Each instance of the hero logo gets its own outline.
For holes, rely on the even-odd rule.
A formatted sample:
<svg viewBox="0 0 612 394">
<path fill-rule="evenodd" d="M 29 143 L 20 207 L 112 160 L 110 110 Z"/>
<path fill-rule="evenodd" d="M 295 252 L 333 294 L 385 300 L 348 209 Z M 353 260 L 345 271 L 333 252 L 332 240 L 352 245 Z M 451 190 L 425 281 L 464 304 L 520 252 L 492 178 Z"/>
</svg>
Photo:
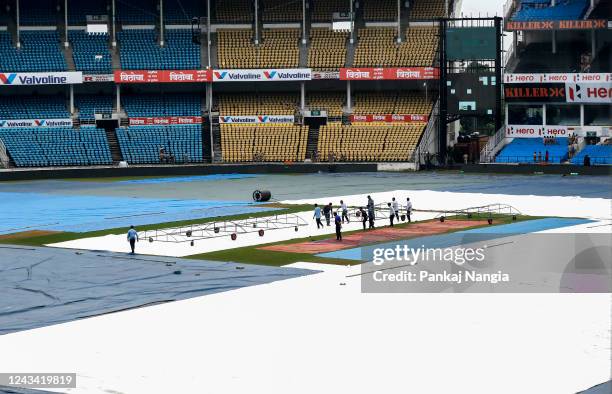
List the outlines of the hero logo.
<svg viewBox="0 0 612 394">
<path fill-rule="evenodd" d="M 0 73 L 0 82 L 3 84 L 7 85 L 11 85 L 15 79 L 17 75 L 18 74 L 12 73 L 10 74 Z"/>
<path fill-rule="evenodd" d="M 215 71 L 214 73 L 216 78 L 221 80 L 225 78 L 227 76 L 228 72 L 226 71 L 221 72 Z"/>
<path fill-rule="evenodd" d="M 276 76 L 277 72 L 277 71 L 272 70 L 274 71 L 265 71 L 263 72 L 266 79 L 272 79 Z"/>
<path fill-rule="evenodd" d="M 545 131 L 547 135 L 553 135 L 562 136 L 567 134 L 567 129 L 563 128 L 549 128 L 545 130 Z"/>
</svg>

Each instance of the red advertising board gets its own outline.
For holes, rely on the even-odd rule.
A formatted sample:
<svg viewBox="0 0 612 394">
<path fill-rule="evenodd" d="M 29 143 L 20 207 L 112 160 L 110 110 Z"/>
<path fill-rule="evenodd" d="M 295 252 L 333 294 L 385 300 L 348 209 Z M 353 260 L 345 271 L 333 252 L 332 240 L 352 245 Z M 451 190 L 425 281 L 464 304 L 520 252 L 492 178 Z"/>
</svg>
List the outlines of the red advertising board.
<svg viewBox="0 0 612 394">
<path fill-rule="evenodd" d="M 117 83 L 178 83 L 201 82 L 206 82 L 211 81 L 211 70 L 120 70 L 114 72 L 114 81 Z"/>
<path fill-rule="evenodd" d="M 428 122 L 429 117 L 427 115 L 413 114 L 387 114 L 383 115 L 350 115 L 350 122 L 376 122 L 399 123 L 424 123 Z"/>
<path fill-rule="evenodd" d="M 439 79 L 439 69 L 432 67 L 398 67 L 394 68 L 340 68 L 340 80 L 414 80 L 435 79 Z"/>
<path fill-rule="evenodd" d="M 145 117 L 129 118 L 129 126 L 136 126 L 159 125 L 172 125 L 195 124 L 202 124 L 202 117 L 198 116 L 172 116 L 170 117 Z"/>
</svg>

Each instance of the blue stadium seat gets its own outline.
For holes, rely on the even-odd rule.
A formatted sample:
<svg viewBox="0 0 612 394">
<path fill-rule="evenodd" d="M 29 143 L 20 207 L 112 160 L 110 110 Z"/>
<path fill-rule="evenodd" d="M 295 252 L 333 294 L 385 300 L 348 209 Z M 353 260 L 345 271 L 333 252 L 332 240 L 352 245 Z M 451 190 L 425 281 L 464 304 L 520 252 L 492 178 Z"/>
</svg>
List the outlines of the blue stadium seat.
<svg viewBox="0 0 612 394">
<path fill-rule="evenodd" d="M 555 6 L 550 6 L 550 1 L 523 0 L 519 9 L 511 18 L 514 21 L 550 20 L 572 20 L 581 19 L 586 11 L 589 3 L 589 0 L 558 0 Z"/>
<path fill-rule="evenodd" d="M 505 146 L 495 158 L 495 162 L 500 163 L 534 163 L 533 157 L 534 153 L 542 152 L 542 161 L 544 161 L 545 152 L 549 151 L 549 163 L 560 163 L 566 161 L 568 157 L 568 138 L 556 138 L 554 144 L 544 144 L 543 138 L 515 138 L 512 142 Z"/>
<path fill-rule="evenodd" d="M 583 165 L 585 156 L 588 154 L 591 160 L 591 165 L 612 165 L 612 145 L 587 145 L 575 156 L 571 159 L 571 163 L 578 165 Z"/>
<path fill-rule="evenodd" d="M 87 165 L 102 165 L 113 164 L 106 136 L 104 130 L 93 127 L 83 127 L 79 129 L 67 128 L 36 128 L 0 129 L 0 138 L 4 143 L 15 164 L 19 167 L 60 166 Z"/>
<path fill-rule="evenodd" d="M 118 139 L 123 157 L 128 163 L 135 164 L 151 164 L 160 163 L 160 158 L 159 151 L 160 147 L 165 148 L 166 153 L 173 155 L 176 163 L 198 162 L 202 162 L 202 132 L 201 125 L 176 125 L 172 126 L 142 126 L 126 128 L 120 128 L 116 130 Z"/>
<path fill-rule="evenodd" d="M 23 25 L 54 26 L 58 24 L 58 10 L 57 6 L 58 2 L 53 0 L 20 0 L 20 23 Z"/>
<path fill-rule="evenodd" d="M 123 24 L 154 24 L 158 17 L 157 5 L 159 1 L 153 0 L 131 0 L 127 1 L 117 1 L 117 19 Z"/>
<path fill-rule="evenodd" d="M 194 94 L 167 94 L 163 95 L 128 95 L 122 96 L 122 105 L 129 117 L 143 117 L 166 116 L 201 116 L 201 97 Z"/>
<path fill-rule="evenodd" d="M 201 68 L 200 55 L 200 46 L 192 42 L 191 30 L 179 29 L 167 29 L 165 32 L 165 47 L 159 47 L 157 38 L 159 34 L 154 30 L 136 29 L 138 30 L 124 30 L 118 33 L 118 38 L 120 45 L 120 51 L 121 65 L 122 69 L 155 69 L 160 70 L 197 69 Z"/>
<path fill-rule="evenodd" d="M 84 120 L 93 120 L 95 112 L 102 113 L 111 113 L 114 106 L 114 97 L 106 95 L 77 95 L 75 98 L 75 106 L 79 111 L 79 119 Z"/>
<path fill-rule="evenodd" d="M 0 96 L 0 119 L 63 119 L 70 118 L 70 114 L 66 106 L 66 99 L 61 96 L 17 96 Z"/>
<path fill-rule="evenodd" d="M 10 34 L 3 30 L 0 35 L 0 70 L 6 72 L 6 71 L 19 72 L 29 71 L 33 72 L 40 71 L 63 71 L 67 70 L 67 65 L 60 47 L 60 37 L 58 31 L 25 31 L 21 32 L 21 48 L 17 49 L 12 43 Z"/>
<path fill-rule="evenodd" d="M 69 40 L 73 50 L 73 57 L 76 70 L 94 74 L 112 74 L 112 63 L 111 54 L 109 50 L 109 46 L 108 35 L 94 34 L 89 34 L 82 29 L 77 31 L 69 31 Z"/>
</svg>

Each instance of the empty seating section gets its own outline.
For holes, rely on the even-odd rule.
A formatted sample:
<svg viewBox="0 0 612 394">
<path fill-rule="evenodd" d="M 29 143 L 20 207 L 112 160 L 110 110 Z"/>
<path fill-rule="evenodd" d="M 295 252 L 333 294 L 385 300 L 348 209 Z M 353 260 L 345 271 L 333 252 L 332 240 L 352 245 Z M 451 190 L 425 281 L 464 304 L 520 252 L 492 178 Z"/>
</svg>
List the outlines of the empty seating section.
<svg viewBox="0 0 612 394">
<path fill-rule="evenodd" d="M 343 113 L 343 107 L 345 104 L 346 99 L 346 95 L 341 93 L 328 92 L 326 93 L 314 93 L 307 96 L 307 104 L 310 110 L 314 110 L 312 109 L 326 110 L 329 117 L 341 117 Z"/>
<path fill-rule="evenodd" d="M 235 116 L 266 115 L 293 115 L 297 110 L 299 97 L 295 94 L 280 94 L 259 94 L 253 95 L 231 94 L 223 94 L 218 96 L 217 102 L 220 115 Z"/>
<path fill-rule="evenodd" d="M 573 164 L 580 165 L 584 164 L 584 158 L 587 154 L 590 158 L 591 165 L 612 165 L 612 145 L 587 145 L 575 156 L 569 161 Z"/>
<path fill-rule="evenodd" d="M 543 4 L 540 2 L 535 3 L 531 0 L 529 1 L 522 1 L 520 6 L 511 19 L 515 21 L 544 20 L 574 20 L 581 19 L 589 6 L 589 0 L 558 0 L 554 6 L 551 6 L 549 1 Z"/>
<path fill-rule="evenodd" d="M 335 32 L 326 28 L 312 28 L 310 31 L 310 46 L 308 56 L 308 67 L 318 70 L 336 70 L 345 66 L 346 62 L 346 43 L 349 32 Z"/>
<path fill-rule="evenodd" d="M 422 93 L 416 92 L 409 92 L 403 91 L 398 93 L 392 92 L 366 92 L 356 93 L 354 97 L 353 113 L 358 115 L 379 114 L 416 114 L 429 115 L 432 108 L 432 103 L 426 99 Z"/>
<path fill-rule="evenodd" d="M 53 26 L 58 24 L 58 2 L 55 0 L 20 0 L 20 24 L 25 25 Z M 15 5 L 15 2 L 5 2 L 7 4 Z M 61 2 L 62 6 L 63 8 L 63 2 Z"/>
<path fill-rule="evenodd" d="M 123 24 L 154 24 L 158 19 L 158 6 L 159 2 L 156 0 L 117 0 L 117 19 Z"/>
<path fill-rule="evenodd" d="M 159 70 L 178 69 L 200 69 L 200 46 L 192 42 L 191 30 L 187 29 L 165 29 L 165 47 L 160 47 L 158 41 L 158 35 L 156 31 L 152 29 L 137 29 L 135 30 L 124 30 L 118 33 L 118 37 L 120 44 L 120 51 L 121 65 L 123 69 L 155 69 Z"/>
<path fill-rule="evenodd" d="M 543 138 L 516 138 L 502 149 L 494 160 L 499 163 L 531 163 L 545 161 L 545 152 L 549 151 L 549 163 L 560 163 L 566 161 L 568 157 L 568 138 L 556 138 L 554 144 L 544 144 Z M 536 157 L 534 161 L 534 153 L 536 153 Z"/>
<path fill-rule="evenodd" d="M 312 6 L 311 14 L 311 18 L 313 22 L 327 22 L 331 23 L 333 14 L 334 12 L 346 13 L 350 11 L 349 3 L 345 0 L 316 0 L 311 2 Z"/>
<path fill-rule="evenodd" d="M 113 110 L 115 100 L 113 96 L 103 95 L 77 95 L 75 98 L 75 107 L 78 109 L 79 119 L 84 120 L 94 120 L 94 113 L 111 113 Z"/>
<path fill-rule="evenodd" d="M 87 19 L 87 15 L 111 15 L 109 4 L 106 0 L 88 0 L 86 1 L 75 1 L 69 2 L 68 9 L 68 17 L 69 25 L 86 25 Z"/>
<path fill-rule="evenodd" d="M 36 128 L 0 129 L 0 137 L 3 141 L 12 159 L 18 167 L 51 166 L 94 165 L 112 164 L 112 159 L 104 130 L 93 127 L 82 127 L 81 129 L 65 128 Z"/>
<path fill-rule="evenodd" d="M 261 14 L 262 21 L 265 23 L 286 22 L 298 22 L 302 20 L 302 1 L 282 0 L 263 0 L 263 10 Z"/>
<path fill-rule="evenodd" d="M 392 28 L 363 28 L 358 30 L 358 43 L 355 52 L 353 66 L 358 67 L 385 66 L 392 66 L 396 65 L 397 51 L 397 47 L 394 41 L 396 37 L 396 30 Z"/>
<path fill-rule="evenodd" d="M 401 43 L 396 43 L 397 31 L 392 28 L 363 28 L 358 31 L 358 40 L 353 66 L 358 67 L 369 67 L 373 66 L 388 67 L 415 66 L 432 66 L 437 46 L 436 28 L 432 26 L 414 26 L 407 29 Z"/>
<path fill-rule="evenodd" d="M 341 123 L 329 123 L 325 126 L 322 126 L 319 133 L 318 148 L 318 153 L 321 160 L 331 159 L 343 161 L 405 161 L 410 160 L 425 126 L 425 123 L 421 123 L 405 125 L 365 124 L 342 125 Z"/>
<path fill-rule="evenodd" d="M 218 22 L 233 23 L 252 23 L 254 20 L 254 15 L 253 2 L 249 0 L 219 0 L 215 2 L 216 18 Z"/>
<path fill-rule="evenodd" d="M 65 71 L 67 68 L 66 62 L 60 48 L 60 38 L 57 31 L 21 31 L 21 48 L 17 49 L 13 44 L 9 33 L 5 31 L 0 31 L 0 70 L 5 71 L 23 72 L 24 71 Z"/>
<path fill-rule="evenodd" d="M 73 57 L 76 70 L 96 74 L 108 74 L 112 73 L 112 61 L 109 49 L 108 35 L 104 34 L 89 34 L 82 29 L 77 31 L 69 31 L 69 40 L 73 50 Z"/>
<path fill-rule="evenodd" d="M 406 29 L 405 40 L 399 45 L 396 66 L 432 66 L 434 61 L 438 44 L 438 28 L 433 26 L 414 26 Z"/>
<path fill-rule="evenodd" d="M 390 21 L 397 20 L 397 0 L 364 0 L 363 5 L 363 16 L 365 20 L 370 21 Z"/>
<path fill-rule="evenodd" d="M 201 96 L 194 94 L 176 94 L 154 95 L 153 94 L 139 95 L 126 95 L 121 98 L 123 107 L 129 117 L 146 117 L 179 116 L 201 116 Z"/>
<path fill-rule="evenodd" d="M 218 59 L 220 68 L 262 68 L 281 67 L 290 68 L 299 66 L 299 51 L 298 42 L 300 34 L 300 29 L 263 29 L 260 45 L 255 45 L 252 40 L 253 36 L 253 30 L 224 30 L 220 29 L 217 34 L 218 38 Z"/>
<path fill-rule="evenodd" d="M 0 96 L 0 119 L 65 119 L 70 117 L 66 104 L 66 99 L 61 96 Z"/>
<path fill-rule="evenodd" d="M 197 0 L 164 0 L 164 20 L 166 24 L 190 24 L 193 17 L 202 17 L 206 15 L 205 9 L 206 9 L 205 2 Z"/>
<path fill-rule="evenodd" d="M 159 151 L 162 146 L 165 150 L 166 154 L 173 156 L 176 163 L 183 163 L 202 162 L 202 134 L 201 125 L 174 125 L 172 126 L 142 126 L 126 128 L 118 128 L 116 131 L 121 151 L 125 160 L 132 164 L 151 164 L 160 163 L 160 155 Z"/>
<path fill-rule="evenodd" d="M 445 0 L 415 0 L 411 2 L 410 15 L 410 19 L 414 20 L 433 19 L 447 16 L 445 9 Z"/>
<path fill-rule="evenodd" d="M 221 142 L 223 161 L 230 162 L 270 161 L 274 162 L 301 161 L 305 159 L 308 131 L 307 127 L 283 124 L 248 125 L 230 124 L 221 124 Z"/>
</svg>

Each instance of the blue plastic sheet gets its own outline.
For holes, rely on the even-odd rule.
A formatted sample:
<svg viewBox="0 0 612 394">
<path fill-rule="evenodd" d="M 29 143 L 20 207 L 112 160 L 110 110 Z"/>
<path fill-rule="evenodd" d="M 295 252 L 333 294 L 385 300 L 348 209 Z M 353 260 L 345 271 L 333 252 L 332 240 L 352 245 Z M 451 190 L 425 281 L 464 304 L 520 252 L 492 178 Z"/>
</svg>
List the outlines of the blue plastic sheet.
<svg viewBox="0 0 612 394">
<path fill-rule="evenodd" d="M 148 305 L 184 299 L 311 274 L 315 272 L 309 270 L 184 259 L 90 251 L 79 251 L 49 248 L 32 248 L 6 245 L 0 247 L 0 288 L 2 292 L 0 299 L 0 335 Z"/>
<path fill-rule="evenodd" d="M 275 210 L 272 208 L 256 207 L 257 204 L 237 201 L 214 201 L 183 199 L 163 199 L 75 195 L 63 195 L 36 193 L 11 193 L 0 193 L 3 213 L 0 223 L 0 234 L 5 234 L 33 230 L 45 230 L 83 232 L 138 225 L 161 223 L 175 221 L 269 211 Z"/>
</svg>

